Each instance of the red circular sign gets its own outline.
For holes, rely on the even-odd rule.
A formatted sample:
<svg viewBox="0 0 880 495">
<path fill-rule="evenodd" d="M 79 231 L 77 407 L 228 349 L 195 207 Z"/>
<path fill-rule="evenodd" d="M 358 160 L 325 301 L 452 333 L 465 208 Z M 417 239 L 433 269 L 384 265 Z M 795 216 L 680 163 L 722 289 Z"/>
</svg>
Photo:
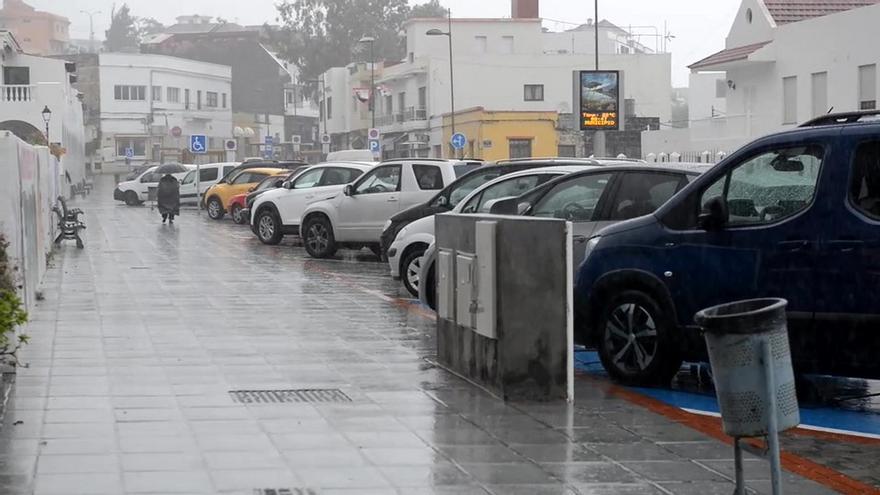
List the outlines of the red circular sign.
<svg viewBox="0 0 880 495">
<path fill-rule="evenodd" d="M 171 129 L 171 133 L 173 137 L 180 137 L 182 134 L 182 130 L 179 126 L 175 126 Z"/>
</svg>

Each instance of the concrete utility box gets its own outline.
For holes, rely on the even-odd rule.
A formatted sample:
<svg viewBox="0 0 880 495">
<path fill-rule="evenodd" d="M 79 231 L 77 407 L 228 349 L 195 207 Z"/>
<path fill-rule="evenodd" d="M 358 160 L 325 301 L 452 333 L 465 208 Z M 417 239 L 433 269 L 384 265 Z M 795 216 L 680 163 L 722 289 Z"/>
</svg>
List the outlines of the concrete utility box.
<svg viewBox="0 0 880 495">
<path fill-rule="evenodd" d="M 435 216 L 436 228 L 438 299 L 438 354 L 441 364 L 509 400 L 548 400 L 571 399 L 573 394 L 573 318 L 570 307 L 572 282 L 571 231 L 570 224 L 561 220 L 520 217 L 445 214 Z"/>
</svg>

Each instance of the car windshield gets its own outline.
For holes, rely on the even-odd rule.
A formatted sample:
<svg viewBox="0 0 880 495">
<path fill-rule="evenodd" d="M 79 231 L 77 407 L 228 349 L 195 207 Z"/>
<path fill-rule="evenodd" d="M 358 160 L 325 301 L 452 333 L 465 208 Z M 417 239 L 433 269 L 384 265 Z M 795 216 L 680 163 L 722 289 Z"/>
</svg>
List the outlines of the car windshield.
<svg viewBox="0 0 880 495">
<path fill-rule="evenodd" d="M 454 207 L 463 199 L 480 186 L 502 175 L 501 169 L 490 169 L 485 171 L 480 171 L 474 172 L 463 179 L 451 187 L 447 194 L 448 202 L 449 207 Z"/>
</svg>

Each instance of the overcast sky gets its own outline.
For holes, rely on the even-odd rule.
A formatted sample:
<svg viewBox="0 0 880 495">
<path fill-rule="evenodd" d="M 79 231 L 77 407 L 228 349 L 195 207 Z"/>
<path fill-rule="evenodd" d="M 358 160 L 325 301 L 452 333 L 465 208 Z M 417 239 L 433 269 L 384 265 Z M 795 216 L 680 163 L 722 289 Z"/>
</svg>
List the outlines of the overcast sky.
<svg viewBox="0 0 880 495">
<path fill-rule="evenodd" d="M 667 45 L 673 56 L 673 84 L 680 87 L 687 84 L 687 65 L 722 48 L 724 40 L 740 2 L 739 0 L 599 0 L 599 17 L 623 26 L 654 26 L 662 34 L 665 21 L 668 30 L 675 38 Z M 126 0 L 134 16 L 153 17 L 166 24 L 173 23 L 175 16 L 193 14 L 217 16 L 244 24 L 259 24 L 276 21 L 276 0 Z M 110 12 L 115 0 L 28 0 L 34 7 L 67 16 L 72 22 L 71 33 L 74 38 L 89 38 L 89 17 L 80 10 L 101 10 L 101 14 L 94 16 L 96 37 L 103 38 L 103 32 L 108 27 Z M 580 24 L 593 17 L 593 3 L 588 0 L 541 0 L 541 14 L 543 18 Z M 454 17 L 508 17 L 510 13 L 510 0 L 440 0 L 443 5 L 452 8 Z M 655 37 L 647 36 L 641 39 L 646 46 L 654 47 Z M 566 24 L 550 25 L 551 29 L 564 29 Z M 651 28 L 640 28 L 638 32 L 653 33 Z"/>
</svg>

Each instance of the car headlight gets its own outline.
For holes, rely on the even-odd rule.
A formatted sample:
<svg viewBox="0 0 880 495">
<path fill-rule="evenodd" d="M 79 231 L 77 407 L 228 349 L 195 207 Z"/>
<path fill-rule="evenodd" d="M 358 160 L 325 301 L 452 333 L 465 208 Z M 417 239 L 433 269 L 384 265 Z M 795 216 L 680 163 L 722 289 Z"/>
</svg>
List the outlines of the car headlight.
<svg viewBox="0 0 880 495">
<path fill-rule="evenodd" d="M 586 244 L 584 261 L 586 261 L 599 243 L 601 239 L 601 236 L 595 236 L 588 240 Z"/>
<path fill-rule="evenodd" d="M 387 230 L 392 224 L 392 220 L 390 219 L 388 219 L 383 226 L 383 232 Z"/>
</svg>

